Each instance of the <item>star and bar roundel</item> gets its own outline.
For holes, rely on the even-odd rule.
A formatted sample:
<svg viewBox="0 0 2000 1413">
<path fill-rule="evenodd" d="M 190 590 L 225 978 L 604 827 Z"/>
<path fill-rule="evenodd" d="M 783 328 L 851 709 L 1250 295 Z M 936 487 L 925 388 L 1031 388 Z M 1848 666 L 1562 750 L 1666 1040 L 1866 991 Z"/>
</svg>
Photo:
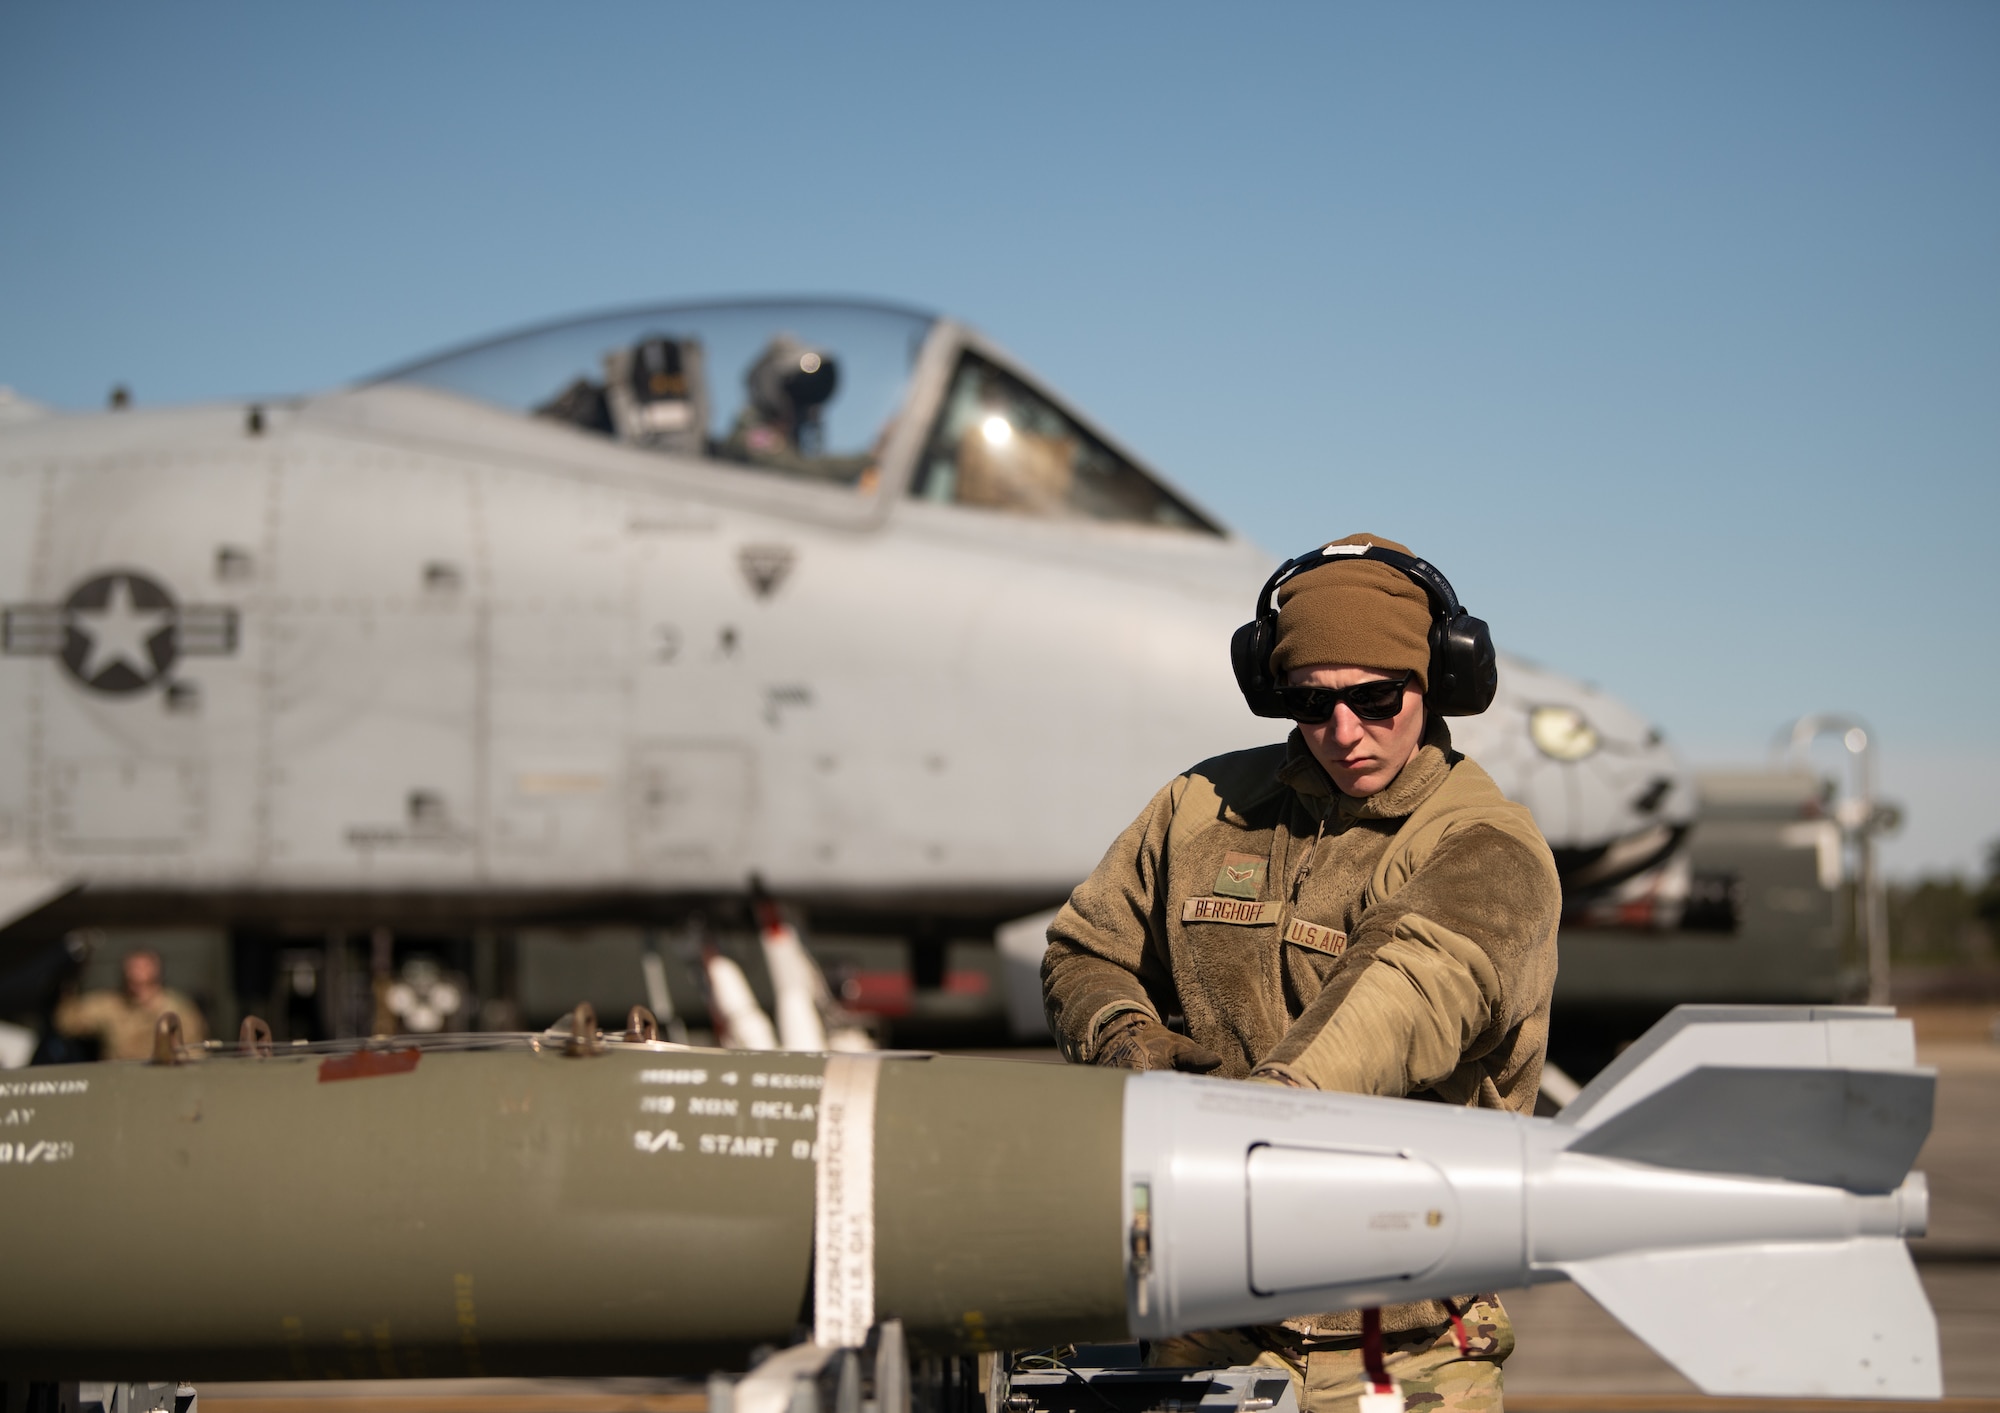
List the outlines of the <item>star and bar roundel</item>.
<svg viewBox="0 0 2000 1413">
<path fill-rule="evenodd" d="M 100 571 L 77 584 L 62 604 L 16 604 L 0 609 L 0 651 L 9 656 L 56 656 L 75 681 L 91 691 L 116 696 L 133 695 L 169 680 L 174 665 L 183 657 L 231 655 L 238 643 L 238 611 L 230 606 L 180 604 L 161 581 L 139 570 L 122 568 Z"/>
</svg>

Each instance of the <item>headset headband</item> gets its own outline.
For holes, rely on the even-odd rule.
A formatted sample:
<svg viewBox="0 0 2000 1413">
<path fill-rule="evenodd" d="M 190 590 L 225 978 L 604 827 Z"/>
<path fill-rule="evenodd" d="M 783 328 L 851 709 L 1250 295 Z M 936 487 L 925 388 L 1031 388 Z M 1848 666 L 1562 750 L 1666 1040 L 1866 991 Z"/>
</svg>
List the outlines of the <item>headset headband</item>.
<svg viewBox="0 0 2000 1413">
<path fill-rule="evenodd" d="M 1454 590 L 1443 574 L 1425 560 L 1378 545 L 1335 544 L 1286 560 L 1271 576 L 1257 600 L 1258 615 L 1277 613 L 1274 593 L 1292 578 L 1333 561 L 1369 560 L 1383 563 L 1402 572 L 1423 587 L 1432 600 L 1433 611 L 1442 621 L 1449 622 L 1463 612 Z"/>
</svg>

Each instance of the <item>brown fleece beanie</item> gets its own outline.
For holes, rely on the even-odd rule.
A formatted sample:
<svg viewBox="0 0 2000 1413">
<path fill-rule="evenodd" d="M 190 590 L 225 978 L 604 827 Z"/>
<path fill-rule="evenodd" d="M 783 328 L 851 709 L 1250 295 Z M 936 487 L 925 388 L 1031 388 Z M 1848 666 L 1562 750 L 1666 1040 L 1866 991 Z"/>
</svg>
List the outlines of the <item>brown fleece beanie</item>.
<svg viewBox="0 0 2000 1413">
<path fill-rule="evenodd" d="M 1318 665 L 1364 666 L 1388 672 L 1412 670 L 1419 690 L 1428 691 L 1430 604 L 1425 590 L 1399 570 L 1377 561 L 1335 559 L 1299 574 L 1280 590 L 1277 643 L 1272 656 L 1273 671 L 1281 678 L 1293 668 Z M 1409 554 L 1406 546 L 1376 535 L 1356 534 L 1329 543 L 1375 545 Z"/>
</svg>

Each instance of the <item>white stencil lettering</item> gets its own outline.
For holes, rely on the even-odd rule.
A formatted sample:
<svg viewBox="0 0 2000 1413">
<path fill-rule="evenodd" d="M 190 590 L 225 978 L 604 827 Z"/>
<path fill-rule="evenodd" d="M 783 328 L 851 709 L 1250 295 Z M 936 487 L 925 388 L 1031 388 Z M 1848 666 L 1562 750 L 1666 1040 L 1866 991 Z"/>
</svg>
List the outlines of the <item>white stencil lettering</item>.
<svg viewBox="0 0 2000 1413">
<path fill-rule="evenodd" d="M 800 1104 L 789 1100 L 761 1100 L 751 1102 L 750 1118 L 757 1120 L 792 1121 L 813 1122 L 816 1118 L 816 1106 L 811 1103 Z"/>
<path fill-rule="evenodd" d="M 752 1087 L 780 1089 L 820 1089 L 824 1079 L 820 1075 L 775 1072 L 752 1074 Z"/>
<path fill-rule="evenodd" d="M 38 1097 L 87 1093 L 89 1081 L 82 1079 L 66 1079 L 62 1080 L 40 1080 L 0 1082 L 0 1098 Z"/>
<path fill-rule="evenodd" d="M 720 1133 L 703 1133 L 699 1140 L 701 1153 L 719 1156 L 765 1158 L 774 1157 L 778 1140 L 774 1137 L 761 1137 Z"/>
</svg>

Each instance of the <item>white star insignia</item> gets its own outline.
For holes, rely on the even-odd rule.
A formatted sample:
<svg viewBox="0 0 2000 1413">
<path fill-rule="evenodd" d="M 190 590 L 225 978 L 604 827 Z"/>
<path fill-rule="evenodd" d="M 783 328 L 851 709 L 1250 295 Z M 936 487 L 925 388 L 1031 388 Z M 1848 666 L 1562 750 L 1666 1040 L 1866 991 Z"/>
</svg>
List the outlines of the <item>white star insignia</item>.
<svg viewBox="0 0 2000 1413">
<path fill-rule="evenodd" d="M 147 645 L 151 638 L 173 623 L 174 615 L 171 609 L 140 609 L 134 604 L 128 579 L 121 575 L 114 579 L 104 607 L 99 609 L 73 608 L 70 623 L 89 638 L 89 649 L 79 674 L 85 682 L 93 682 L 113 666 L 122 662 L 143 680 L 153 677 L 155 661 Z"/>
</svg>

